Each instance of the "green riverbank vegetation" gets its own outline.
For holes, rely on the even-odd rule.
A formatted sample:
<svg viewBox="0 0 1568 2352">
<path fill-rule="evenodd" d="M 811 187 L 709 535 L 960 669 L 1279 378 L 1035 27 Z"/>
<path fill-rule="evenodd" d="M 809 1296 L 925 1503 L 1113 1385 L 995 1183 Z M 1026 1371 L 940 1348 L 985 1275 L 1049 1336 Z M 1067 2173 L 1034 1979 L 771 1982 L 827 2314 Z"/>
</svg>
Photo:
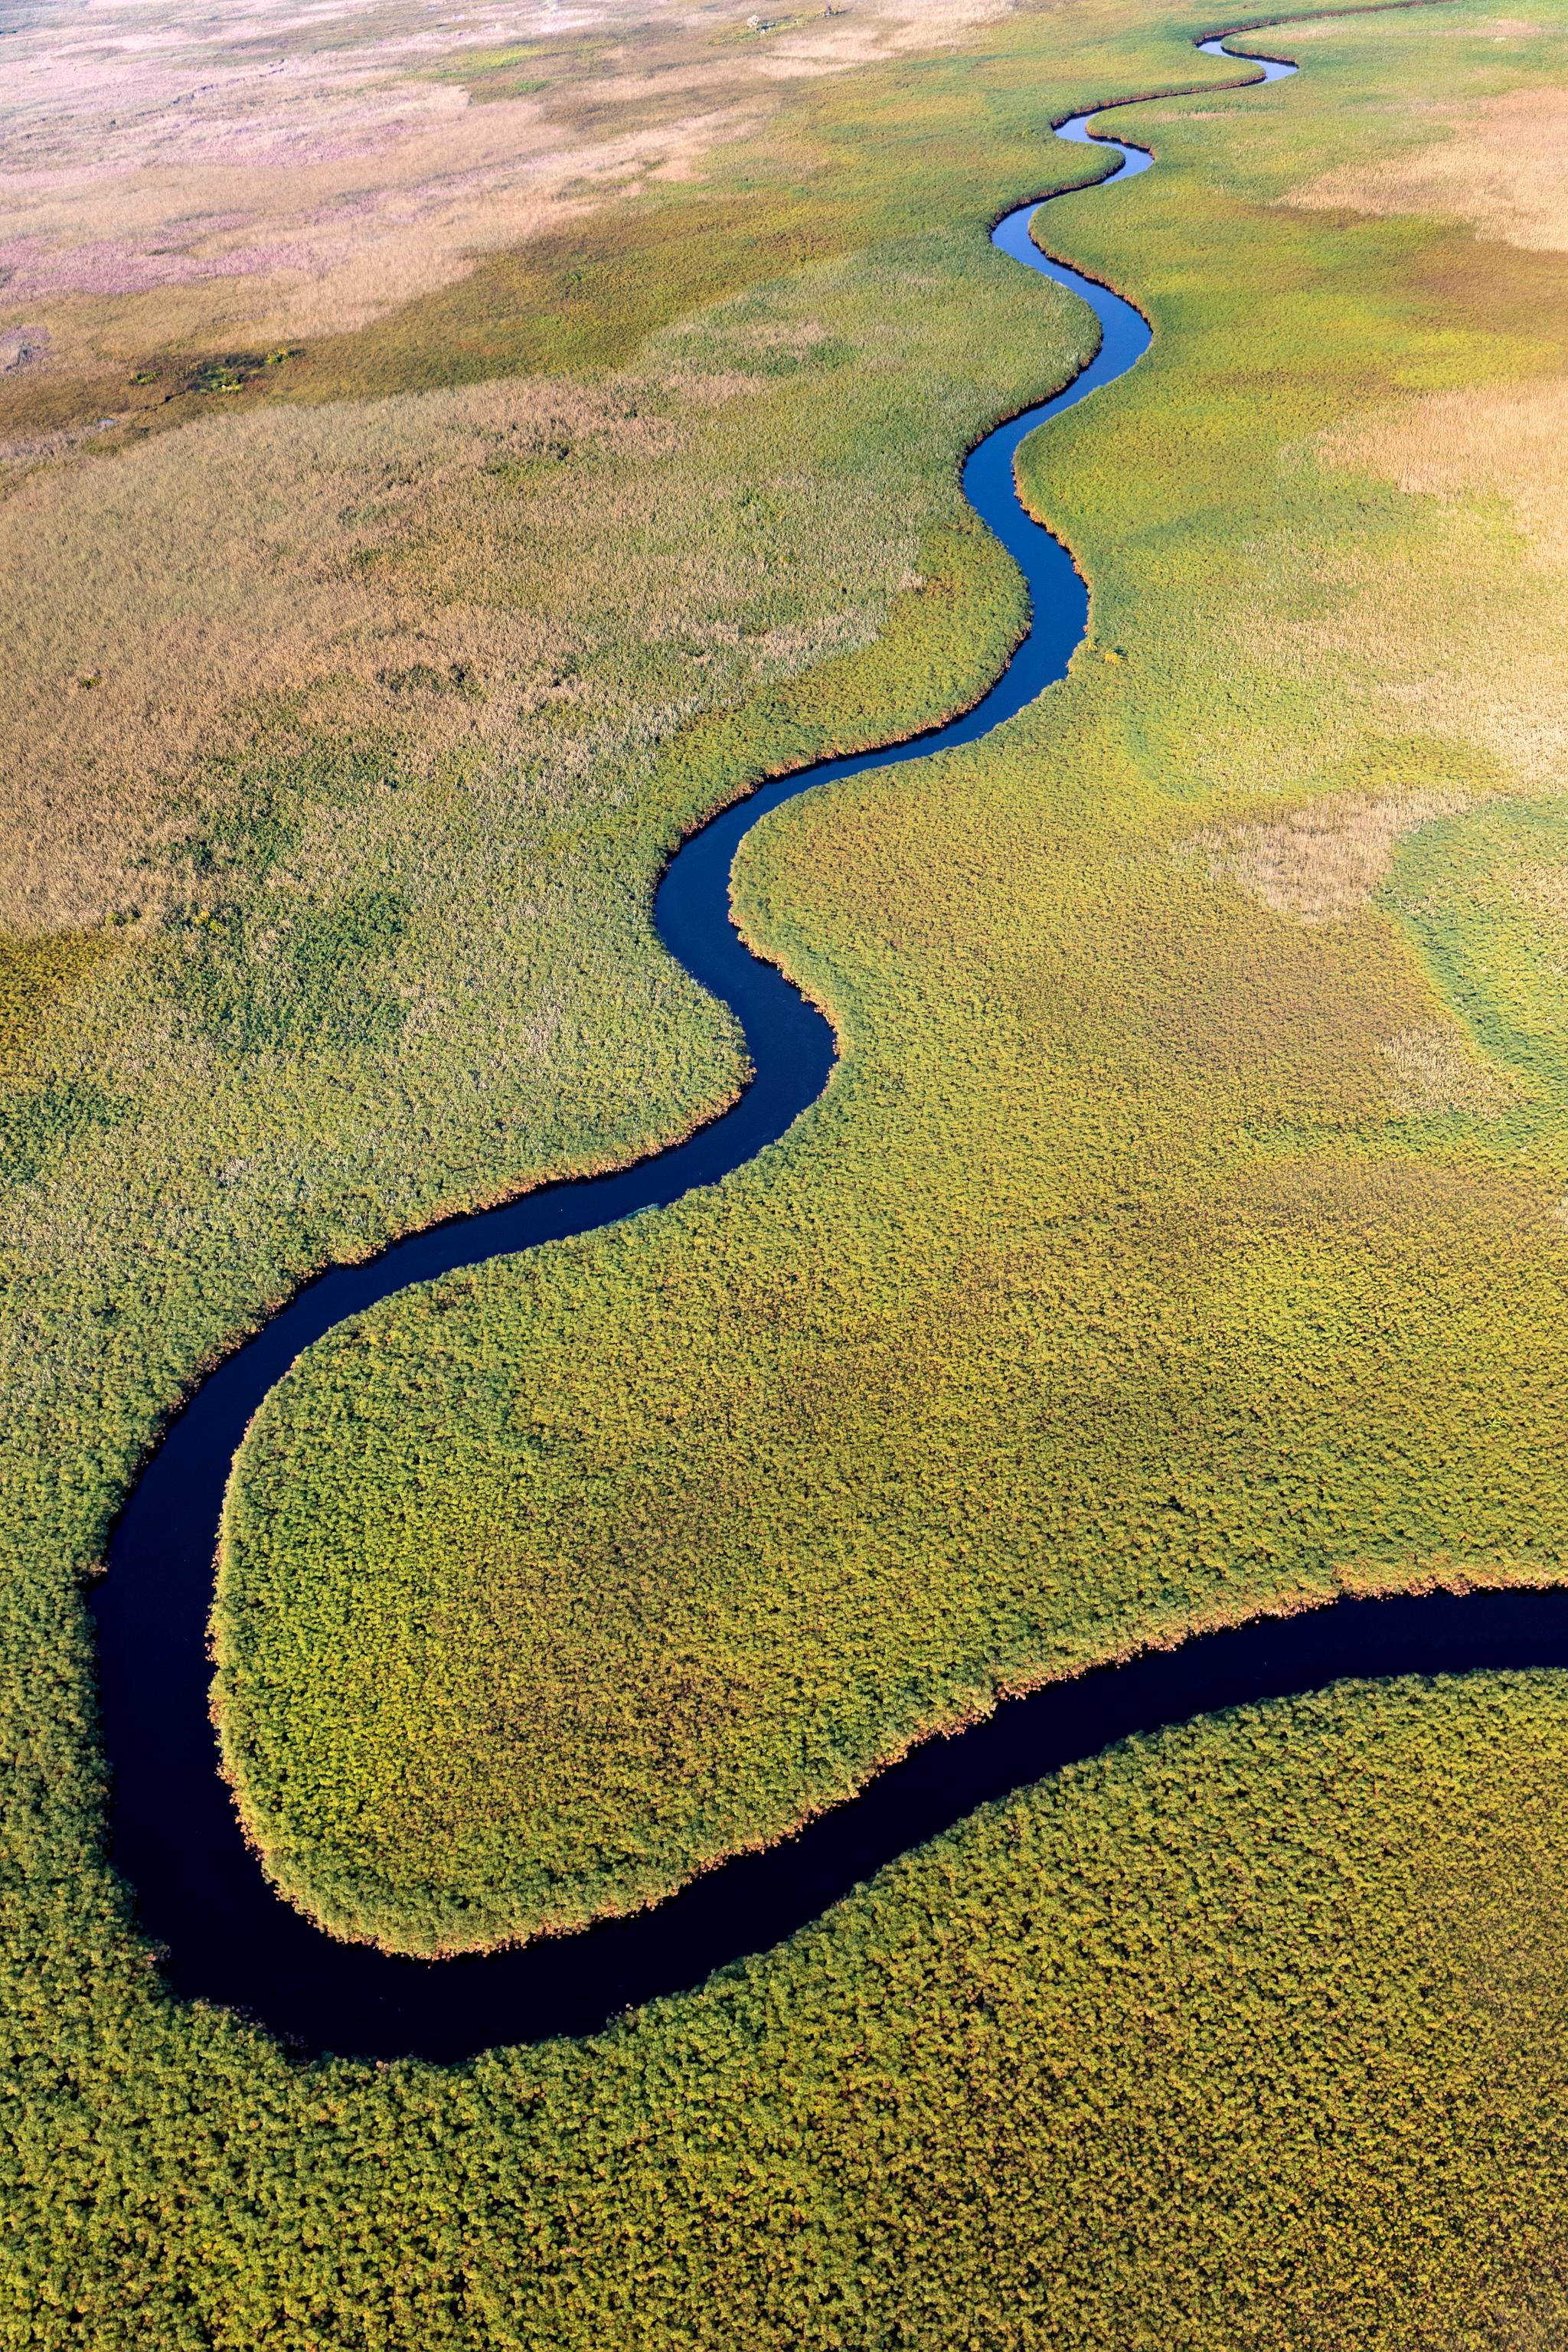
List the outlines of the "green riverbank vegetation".
<svg viewBox="0 0 1568 2352">
<path fill-rule="evenodd" d="M 1363 1686 L 1215 1719 L 1128 1747 L 972 1821 L 891 1869 L 789 1945 L 588 2042 L 493 2053 L 468 2068 L 300 2066 L 231 2017 L 164 2007 L 124 1945 L 110 1965 L 57 1940 L 10 1992 L 51 2054 L 7 2068 L 8 2343 L 252 2352 L 257 2346 L 602 2352 L 602 2347 L 985 2347 L 985 2352 L 1226 2352 L 1550 2346 L 1568 2322 L 1562 2257 L 1568 2108 L 1561 2055 L 1568 1703 L 1560 1675 Z"/>
</svg>

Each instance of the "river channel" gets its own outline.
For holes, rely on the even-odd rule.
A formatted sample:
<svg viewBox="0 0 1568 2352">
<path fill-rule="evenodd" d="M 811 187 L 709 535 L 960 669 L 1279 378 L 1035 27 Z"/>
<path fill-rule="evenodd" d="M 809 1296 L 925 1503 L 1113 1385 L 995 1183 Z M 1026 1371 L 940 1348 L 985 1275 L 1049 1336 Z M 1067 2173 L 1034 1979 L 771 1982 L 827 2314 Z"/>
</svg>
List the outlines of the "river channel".
<svg viewBox="0 0 1568 2352">
<path fill-rule="evenodd" d="M 111 1541 L 108 1573 L 94 1590 L 102 1732 L 113 1776 L 111 1852 L 174 1994 L 241 2009 L 306 2053 L 456 2062 L 491 2046 L 588 2032 L 650 1998 L 699 1985 L 718 1968 L 773 1947 L 894 1858 L 994 1800 L 1125 1738 L 1227 1706 L 1298 1694 L 1350 1676 L 1568 1664 L 1568 1592 L 1499 1592 L 1352 1601 L 1202 1636 L 1006 1700 L 985 1720 L 923 1745 L 792 1839 L 709 1871 L 652 1910 L 502 1953 L 421 1962 L 331 1939 L 274 1892 L 241 1834 L 210 1724 L 207 1633 L 217 1529 L 234 1454 L 257 1408 L 302 1350 L 339 1322 L 412 1284 L 658 1207 L 721 1179 L 781 1136 L 828 1083 L 835 1057 L 830 1025 L 774 967 L 751 955 L 729 919 L 730 867 L 741 838 L 782 801 L 845 777 L 930 756 L 988 735 L 1063 676 L 1087 625 L 1088 593 L 1066 548 L 1026 512 L 1015 491 L 1015 457 L 1027 435 L 1129 371 L 1152 340 L 1146 320 L 1119 295 L 1043 253 L 1031 234 L 1040 202 L 1014 209 L 991 232 L 1003 253 L 1085 299 L 1101 328 L 1097 354 L 1067 388 L 987 434 L 962 469 L 967 499 L 1019 563 L 1030 591 L 1029 629 L 999 678 L 969 711 L 921 737 L 778 777 L 717 815 L 681 846 L 658 883 L 654 920 L 668 950 L 740 1019 L 755 1075 L 733 1108 L 680 1144 L 614 1173 L 541 1189 L 501 1207 L 447 1222 L 311 1282 L 207 1377 L 166 1432 L 135 1486 Z M 1152 154 L 1105 136 L 1102 108 L 1058 125 L 1059 138 L 1111 148 L 1117 181 L 1150 169 Z M 1275 81 L 1296 70 L 1287 63 L 1238 58 L 1247 83 Z M 1206 55 L 1227 56 L 1216 37 L 1197 44 Z"/>
</svg>

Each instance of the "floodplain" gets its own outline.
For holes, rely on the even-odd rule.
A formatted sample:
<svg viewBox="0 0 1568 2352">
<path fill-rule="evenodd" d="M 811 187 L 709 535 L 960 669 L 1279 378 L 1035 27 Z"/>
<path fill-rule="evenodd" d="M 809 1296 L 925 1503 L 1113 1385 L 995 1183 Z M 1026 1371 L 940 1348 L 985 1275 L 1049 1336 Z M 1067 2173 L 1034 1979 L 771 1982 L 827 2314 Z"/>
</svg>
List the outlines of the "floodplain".
<svg viewBox="0 0 1568 2352">
<path fill-rule="evenodd" d="M 912 1853 L 788 1945 L 589 2039 L 441 2068 L 298 2061 L 243 2018 L 170 2000 L 102 1847 L 108 1792 L 80 1592 L 139 1461 L 183 1391 L 308 1272 L 451 1209 L 626 1158 L 710 1116 L 745 1077 L 733 1030 L 657 950 L 647 899 L 672 842 L 757 773 L 910 730 L 974 698 L 1018 633 L 1017 586 L 957 498 L 962 449 L 1086 355 L 1082 313 L 991 253 L 986 223 L 1077 171 L 1048 126 L 1097 98 L 1202 85 L 1117 117 L 1159 172 L 1051 209 L 1055 247 L 1147 310 L 1155 342 L 1134 374 L 1026 446 L 1020 485 L 1091 583 L 1090 634 L 1066 679 L 987 743 L 814 793 L 771 816 L 737 865 L 736 919 L 831 1014 L 842 1060 L 823 1099 L 752 1167 L 669 1211 L 394 1297 L 310 1351 L 258 1417 L 232 1486 L 215 1614 L 216 1727 L 258 1865 L 331 1932 L 425 1955 L 502 1942 L 654 1900 L 708 1863 L 846 1798 L 888 1758 L 1023 1687 L 1152 1642 L 1348 1591 L 1563 1579 L 1567 1257 L 1563 571 L 1554 432 L 1568 332 L 1562 222 L 1521 148 L 1561 137 L 1568 23 L 1449 1 L 1270 34 L 1303 73 L 1250 92 L 1190 48 L 1212 20 L 1069 4 L 886 34 L 782 78 L 742 24 L 723 72 L 769 85 L 755 124 L 474 257 L 453 230 L 425 283 L 298 319 L 300 352 L 241 366 L 198 250 L 148 306 L 39 278 L 1 529 L 12 579 L 3 960 L 6 1329 L 6 2342 L 170 2346 L 1534 2346 L 1562 2333 L 1563 1698 L 1545 1674 L 1348 1686 L 1128 1743 Z M 448 115 L 597 104 L 570 46 L 432 72 Z M 81 384 L 116 368 L 163 383 L 154 422 L 80 435 Z"/>
<path fill-rule="evenodd" d="M 1355 566 L 1357 604 L 1452 562 L 1451 499 L 1405 487 L 1404 446 L 1344 432 L 1403 373 L 1408 410 L 1442 415 L 1463 367 L 1457 304 L 1433 301 L 1425 337 L 1382 221 L 1326 241 L 1320 212 L 1289 202 L 1343 97 L 1320 35 L 1311 73 L 1285 87 L 1119 114 L 1160 147 L 1160 175 L 1053 206 L 1040 229 L 1147 302 L 1156 341 L 1132 376 L 1025 445 L 1024 489 L 1064 532 L 1094 585 L 1092 635 L 1066 679 L 992 739 L 934 761 L 858 777 L 777 810 L 737 857 L 737 917 L 831 1012 L 844 1058 L 824 1098 L 754 1164 L 667 1213 L 402 1293 L 320 1343 L 263 1407 L 237 1468 L 218 1584 L 216 1706 L 242 1813 L 279 1883 L 334 1930 L 420 1951 L 500 1941 L 649 1900 L 734 1846 L 776 1838 L 908 1745 L 1024 1685 L 1213 1622 L 1306 1604 L 1350 1582 L 1557 1572 L 1568 1530 L 1551 1478 L 1563 1296 L 1559 1129 L 1519 1056 L 1487 1051 L 1398 902 L 1402 857 L 1531 776 L 1480 694 L 1465 726 L 1400 688 L 1425 658 L 1455 702 L 1461 594 L 1485 665 L 1505 550 L 1494 537 L 1428 617 L 1403 614 L 1405 677 L 1360 652 L 1336 571 Z M 1487 317 L 1493 369 L 1511 383 L 1556 353 Z M 1447 38 L 1415 19 L 1404 45 L 1451 79 Z M 1515 682 L 1543 718 L 1536 665 Z"/>
</svg>

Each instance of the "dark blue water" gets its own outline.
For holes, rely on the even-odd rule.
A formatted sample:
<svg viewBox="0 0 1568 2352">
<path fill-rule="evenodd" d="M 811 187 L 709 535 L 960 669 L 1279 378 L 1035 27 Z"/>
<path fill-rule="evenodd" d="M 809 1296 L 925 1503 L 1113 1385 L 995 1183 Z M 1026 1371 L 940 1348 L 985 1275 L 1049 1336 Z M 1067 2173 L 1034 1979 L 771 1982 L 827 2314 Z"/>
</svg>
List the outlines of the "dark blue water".
<svg viewBox="0 0 1568 2352">
<path fill-rule="evenodd" d="M 300 1351 L 340 1321 L 408 1285 L 669 1203 L 694 1187 L 716 1182 L 781 1135 L 828 1082 L 834 1052 L 828 1024 L 773 967 L 752 957 L 729 921 L 729 872 L 738 841 L 779 802 L 837 779 L 921 758 L 987 735 L 1062 676 L 1085 628 L 1088 594 L 1066 549 L 1021 508 L 1014 488 L 1015 454 L 1030 431 L 1127 372 L 1151 341 L 1145 320 L 1121 298 L 1043 255 L 1029 236 L 1038 204 L 1009 213 L 992 234 L 1003 252 L 1088 300 L 1101 327 L 1099 352 L 1068 388 L 988 434 L 964 462 L 964 493 L 1023 568 L 1032 602 L 1029 631 L 990 692 L 958 719 L 909 742 L 819 764 L 773 781 L 712 820 L 677 853 L 656 892 L 655 923 L 668 950 L 740 1018 L 756 1076 L 733 1108 L 680 1145 L 616 1173 L 538 1191 L 509 1205 L 447 1223 L 311 1283 L 207 1379 L 169 1430 L 135 1486 L 111 1543 L 108 1577 L 95 1589 L 102 1730 L 114 1777 L 111 1853 L 175 1994 L 239 2007 L 310 2051 L 456 2061 L 490 2045 L 585 2032 L 655 1995 L 700 1984 L 716 1967 L 777 1943 L 889 1860 L 996 1798 L 1139 1729 L 1154 1729 L 1220 1706 L 1309 1690 L 1345 1675 L 1568 1664 L 1568 1594 L 1510 1594 L 1358 1603 L 1203 1638 L 1009 1702 L 984 1724 L 924 1747 L 793 1841 L 707 1874 L 656 1910 L 515 1952 L 422 1964 L 331 1941 L 273 1893 L 240 1835 L 208 1718 L 207 1623 L 217 1530 L 232 1456 L 255 1410 Z M 1146 151 L 1099 140 L 1115 150 L 1117 180 L 1149 169 Z M 1079 115 L 1058 134 L 1078 143 L 1097 137 Z M 1295 68 L 1269 61 L 1253 79 L 1279 79 Z"/>
</svg>

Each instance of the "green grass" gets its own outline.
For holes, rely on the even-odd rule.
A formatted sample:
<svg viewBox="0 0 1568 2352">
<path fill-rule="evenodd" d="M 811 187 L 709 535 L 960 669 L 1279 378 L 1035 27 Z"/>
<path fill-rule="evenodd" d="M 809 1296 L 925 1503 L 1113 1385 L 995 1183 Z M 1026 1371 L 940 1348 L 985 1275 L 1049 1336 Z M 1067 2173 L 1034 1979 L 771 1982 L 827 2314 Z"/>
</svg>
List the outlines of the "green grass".
<svg viewBox="0 0 1568 2352">
<path fill-rule="evenodd" d="M 1556 360 L 1511 320 L 1413 294 L 1456 236 L 1406 222 L 1346 225 L 1274 202 L 1317 164 L 1386 135 L 1365 89 L 1462 71 L 1460 42 L 1413 16 L 1314 43 L 1310 74 L 1279 90 L 1151 110 L 1162 175 L 1051 213 L 1047 236 L 1149 302 L 1157 340 L 1132 379 L 1031 444 L 1025 478 L 1096 582 L 1095 651 L 993 742 L 790 803 L 742 852 L 737 902 L 747 931 L 833 1011 L 845 1060 L 825 1100 L 751 1168 L 667 1213 L 405 1294 L 310 1350 L 257 1417 L 229 1502 L 215 1624 L 219 1723 L 240 1810 L 278 1884 L 336 1931 L 419 1952 L 483 1945 L 647 1902 L 724 1852 L 779 1837 L 916 1739 L 1016 1688 L 1198 1625 L 1309 1604 L 1355 1580 L 1562 1573 L 1568 1558 L 1555 1405 L 1568 1370 L 1568 1234 L 1554 1213 L 1568 1142 L 1560 1117 L 1407 1110 L 1396 1082 L 1400 1039 L 1463 1038 L 1393 917 L 1375 908 L 1320 930 L 1258 911 L 1197 850 L 1206 830 L 1297 796 L 1497 787 L 1505 749 L 1415 709 L 1392 726 L 1382 671 L 1339 632 L 1334 570 L 1351 549 L 1364 581 L 1441 569 L 1453 539 L 1444 510 L 1313 457 L 1313 440 L 1400 383 L 1414 394 Z M 1472 560 L 1499 589 L 1519 557 L 1500 532 Z"/>
<path fill-rule="evenodd" d="M 680 826 L 764 768 L 912 725 L 975 689 L 1017 624 L 1006 573 L 958 514 L 952 461 L 986 420 L 1059 378 L 1081 327 L 984 246 L 984 221 L 1065 167 L 1044 126 L 1088 97 L 1202 77 L 1179 20 L 1087 5 L 1006 17 L 952 54 L 818 82 L 757 149 L 636 214 L 627 270 L 594 240 L 475 276 L 468 310 L 405 316 L 154 443 L 16 494 L 16 623 L 60 625 L 16 740 L 58 775 L 6 837 L 48 907 L 0 964 L 7 1171 L 0 1687 L 6 2345 L 184 2348 L 654 2346 L 1533 2348 L 1563 2335 L 1563 1706 L 1552 1676 L 1340 1694 L 1142 1742 L 938 1841 L 782 1951 L 582 2046 L 497 2053 L 465 2070 L 295 2063 L 248 2024 L 168 2000 L 101 1847 L 105 1791 L 80 1588 L 137 1459 L 185 1385 L 308 1269 L 433 1214 L 675 1133 L 736 1083 L 734 1040 L 652 944 L 646 894 Z M 1317 436 L 1394 398 L 1562 371 L 1562 259 L 1423 221 L 1301 213 L 1275 200 L 1329 165 L 1432 137 L 1430 105 L 1564 74 L 1562 31 L 1510 48 L 1463 7 L 1322 33 L 1281 89 L 1150 109 L 1161 174 L 1050 215 L 1053 238 L 1150 305 L 1158 341 L 1134 378 L 1041 441 L 1028 478 L 1095 583 L 1094 642 L 1067 685 L 994 746 L 795 803 L 749 847 L 742 918 L 835 1011 L 846 1055 L 830 1094 L 778 1152 L 670 1216 L 400 1301 L 317 1351 L 259 1422 L 233 1506 L 223 1611 L 225 1731 L 276 1873 L 340 1924 L 406 1944 L 478 1941 L 646 1895 L 855 1785 L 893 1747 L 1022 1683 L 1165 1632 L 1374 1584 L 1561 1573 L 1565 1141 L 1554 1098 L 1553 811 L 1525 807 L 1516 709 L 1551 740 L 1561 590 L 1490 500 L 1417 499 L 1318 454 Z M 1246 896 L 1214 838 L 1300 805 L 1417 786 L 1498 798 L 1406 841 L 1375 905 L 1312 929 Z M 243 679 L 141 767 L 138 709 L 192 625 Z M 1390 1045 L 1436 1034 L 1440 1065 L 1512 1078 L 1411 1111 Z M 254 665 L 317 610 L 355 626 L 271 687 Z M 366 1810 L 352 1843 L 335 1809 L 345 1757 Z"/>
<path fill-rule="evenodd" d="M 54 1936 L 11 1987 L 20 2017 L 47 2015 L 47 2063 L 19 2049 L 5 2079 L 20 2098 L 6 2141 L 13 2344 L 203 2352 L 644 2347 L 984 2347 L 984 2352 L 1430 2352 L 1555 2344 L 1568 2317 L 1562 2259 L 1568 2108 L 1560 2053 L 1568 1851 L 1562 1799 L 1568 1706 L 1562 1676 L 1540 1675 L 1344 1689 L 1139 1741 L 971 1822 L 892 1869 L 788 1946 L 589 2042 L 491 2054 L 470 2068 L 292 2066 L 265 2039 L 226 2017 L 159 2007 L 129 1954 L 58 1941 L 71 1899 L 44 1916 Z"/>
<path fill-rule="evenodd" d="M 1410 926 L 1457 1016 L 1472 1030 L 1496 1065 L 1517 1074 L 1527 1092 L 1506 1128 L 1510 1144 L 1558 1129 L 1568 1104 L 1568 898 L 1562 883 L 1568 867 L 1568 806 L 1558 801 L 1500 803 L 1426 826 L 1404 849 L 1391 879 L 1386 898 Z"/>
</svg>

